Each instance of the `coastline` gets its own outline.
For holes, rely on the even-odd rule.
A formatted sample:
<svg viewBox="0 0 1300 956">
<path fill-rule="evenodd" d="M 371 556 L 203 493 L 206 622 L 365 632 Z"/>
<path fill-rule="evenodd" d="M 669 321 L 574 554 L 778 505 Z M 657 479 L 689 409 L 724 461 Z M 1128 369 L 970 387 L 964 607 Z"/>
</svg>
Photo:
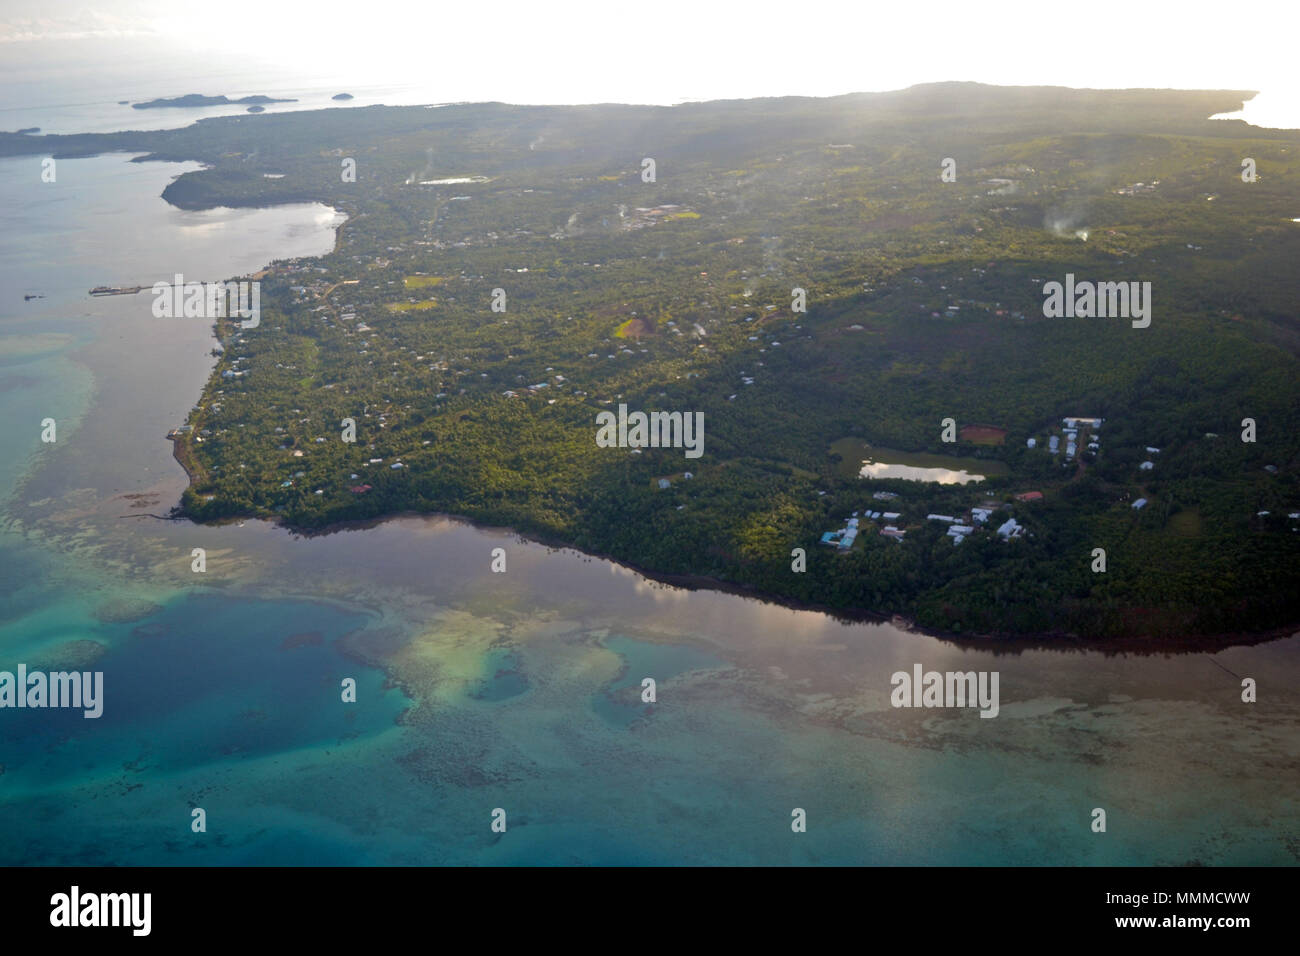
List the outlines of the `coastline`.
<svg viewBox="0 0 1300 956">
<path fill-rule="evenodd" d="M 900 629 L 940 639 L 962 648 L 1014 652 L 1036 649 L 1098 651 L 1105 653 L 1162 654 L 1213 653 L 1233 646 L 1251 646 L 1300 634 L 1300 623 L 1256 632 L 1244 631 L 1165 637 L 1133 635 L 1110 637 L 1085 637 L 1063 630 L 1036 632 L 951 632 L 921 625 L 912 619 L 863 607 L 834 607 L 767 592 L 750 585 L 702 574 L 662 572 L 610 554 L 579 549 L 570 542 L 449 512 L 402 510 L 371 518 L 337 520 L 315 528 L 297 527 L 281 516 L 246 513 L 228 515 L 214 521 L 196 521 L 182 511 L 178 500 L 167 520 L 188 521 L 197 525 L 221 525 L 246 520 L 265 521 L 295 536 L 315 537 L 351 530 L 362 530 L 409 517 L 440 518 L 463 523 L 479 530 L 506 533 L 551 549 L 565 550 L 621 566 L 651 581 L 682 589 L 726 593 L 785 608 L 822 614 L 843 623 L 891 623 Z M 290 196 L 269 201 L 265 198 L 223 198 L 218 205 L 234 208 L 268 208 L 300 202 L 319 202 L 344 214 L 344 220 L 334 227 L 333 251 L 337 250 L 341 231 L 358 213 L 348 211 L 336 200 L 312 196 Z M 172 455 L 186 475 L 188 488 L 207 481 L 183 436 L 169 437 L 173 444 Z M 185 196 L 186 187 L 176 188 L 179 178 L 167 186 L 159 198 L 172 207 L 190 211 L 218 208 L 205 196 Z M 167 161 L 167 157 L 149 153 L 132 161 Z M 206 394 L 211 377 L 200 383 L 199 400 Z M 269 263 L 250 275 L 261 277 L 275 263 Z M 213 341 L 222 343 L 214 325 Z"/>
<path fill-rule="evenodd" d="M 568 551 L 625 568 L 650 581 L 689 591 L 710 591 L 729 594 L 796 611 L 818 613 L 845 624 L 890 623 L 900 630 L 942 640 L 964 649 L 1012 653 L 1035 650 L 1080 651 L 1138 655 L 1215 653 L 1231 647 L 1250 646 L 1299 635 L 1300 624 L 1256 632 L 1230 632 L 1218 634 L 1190 635 L 1175 639 L 1140 636 L 1089 638 L 1063 631 L 1024 633 L 949 632 L 920 625 L 902 615 L 884 613 L 867 608 L 837 608 L 763 592 L 753 587 L 706 575 L 662 573 L 609 554 L 583 550 L 561 540 L 507 526 L 491 524 L 467 516 L 444 512 L 405 510 L 373 518 L 341 520 L 314 529 L 297 528 L 281 518 L 252 514 L 229 516 L 213 522 L 197 522 L 180 512 L 165 520 L 187 521 L 196 525 L 221 525 L 250 520 L 263 521 L 296 537 L 311 538 L 352 531 L 362 531 L 405 519 L 440 519 L 459 523 L 480 531 L 507 534 L 550 549 Z M 189 470 L 177 455 L 176 460 L 190 477 Z"/>
</svg>

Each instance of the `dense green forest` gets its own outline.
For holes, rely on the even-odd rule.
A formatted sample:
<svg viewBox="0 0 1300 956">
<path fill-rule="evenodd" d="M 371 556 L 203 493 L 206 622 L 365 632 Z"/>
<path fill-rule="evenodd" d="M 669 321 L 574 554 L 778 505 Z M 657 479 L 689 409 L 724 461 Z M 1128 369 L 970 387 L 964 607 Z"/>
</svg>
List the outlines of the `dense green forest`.
<svg viewBox="0 0 1300 956">
<path fill-rule="evenodd" d="M 670 575 L 702 576 L 841 611 L 900 614 L 945 632 L 1162 637 L 1284 628 L 1300 618 L 1300 377 L 1300 134 L 1205 119 L 1240 105 L 1244 93 L 1027 89 L 941 83 L 897 93 L 644 107 L 521 107 L 493 104 L 336 110 L 208 119 L 181 130 L 59 137 L 0 135 L 0 155 L 139 151 L 147 159 L 202 160 L 209 168 L 179 177 L 163 195 L 183 208 L 321 200 L 349 214 L 332 255 L 274 263 L 261 280 L 261 324 L 217 323 L 223 353 L 176 449 L 193 478 L 179 511 L 198 522 L 265 514 L 303 531 L 410 510 L 455 513 Z M 965 485 L 859 477 L 830 446 L 846 436 L 889 448 L 999 461 L 1007 472 Z M 681 449 L 597 447 L 596 415 L 618 407 L 705 414 L 703 456 L 688 460 Z M 1044 284 L 1070 275 L 1097 282 L 1151 282 L 1150 327 L 1114 317 L 1045 318 Z M 847 551 L 818 544 L 821 534 L 868 510 L 899 512 L 903 541 L 881 536 L 871 518 Z M 1096 447 L 1065 458 L 1064 416 L 1104 417 Z M 1005 429 L 1003 444 L 942 440 L 947 419 Z M 996 512 L 958 545 L 931 513 L 964 517 L 976 505 Z M 1025 532 L 1006 541 L 993 530 L 1012 517 Z M 1106 550 L 1106 571 L 1093 571 L 1095 548 Z M 343 441 L 343 419 L 355 420 L 355 442 Z M 1242 181 L 1247 157 L 1258 178 Z"/>
</svg>

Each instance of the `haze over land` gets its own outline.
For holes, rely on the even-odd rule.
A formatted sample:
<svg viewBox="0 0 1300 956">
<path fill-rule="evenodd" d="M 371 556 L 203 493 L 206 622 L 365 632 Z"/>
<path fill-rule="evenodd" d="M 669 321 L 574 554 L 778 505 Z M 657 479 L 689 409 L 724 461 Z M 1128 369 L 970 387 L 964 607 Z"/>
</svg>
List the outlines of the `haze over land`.
<svg viewBox="0 0 1300 956">
<path fill-rule="evenodd" d="M 797 5 L 766 0 L 743 7 L 672 0 L 628 9 L 626 18 L 612 17 L 607 4 L 584 0 L 550 11 L 516 0 L 447 7 L 381 0 L 358 6 L 349 0 L 321 0 L 305 11 L 293 5 L 241 0 L 216 5 L 140 0 L 85 6 L 75 0 L 10 0 L 1 16 L 0 107 L 140 99 L 187 94 L 286 94 L 333 87 L 331 92 L 373 90 L 392 103 L 487 101 L 548 104 L 616 102 L 666 105 L 691 100 L 897 90 L 920 83 L 963 80 L 1002 85 L 1055 85 L 1082 88 L 1249 89 L 1264 92 L 1253 123 L 1300 128 L 1300 88 L 1293 75 L 1294 7 L 1284 0 L 1270 0 L 1206 19 L 1196 8 L 1104 0 L 1084 6 L 1010 0 L 994 7 L 944 4 L 925 17 L 897 4 L 815 0 Z M 39 124 L 0 124 L 6 130 Z"/>
</svg>

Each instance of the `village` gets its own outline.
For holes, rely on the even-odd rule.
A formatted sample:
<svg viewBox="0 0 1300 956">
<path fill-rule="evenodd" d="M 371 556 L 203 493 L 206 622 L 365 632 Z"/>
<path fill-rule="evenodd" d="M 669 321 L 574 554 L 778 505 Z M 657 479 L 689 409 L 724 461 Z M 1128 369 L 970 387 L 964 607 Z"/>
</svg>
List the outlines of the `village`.
<svg viewBox="0 0 1300 956">
<path fill-rule="evenodd" d="M 1007 543 L 1032 534 L 1013 515 L 1003 513 L 1017 505 L 1044 501 L 1044 493 L 1038 490 L 1026 490 L 1006 495 L 1001 499 L 992 491 L 985 492 L 983 498 L 952 514 L 931 512 L 913 516 L 909 524 L 902 511 L 863 509 L 854 511 L 846 518 L 842 527 L 822 534 L 820 543 L 841 553 L 850 551 L 859 537 L 869 528 L 881 537 L 902 543 L 908 535 L 933 522 L 944 527 L 944 534 L 956 547 L 972 535 L 986 534 Z M 1105 420 L 1101 417 L 1068 416 L 1042 434 L 1027 437 L 1025 446 L 1030 450 L 1040 449 L 1050 456 L 1063 458 L 1062 467 L 1081 475 L 1089 463 L 1096 461 L 1101 449 L 1100 431 Z M 1146 458 L 1138 467 L 1139 474 L 1153 471 L 1161 449 L 1145 445 Z M 901 506 L 892 503 L 901 496 L 893 491 L 876 491 L 871 498 L 885 503 L 881 508 Z M 1149 503 L 1146 497 L 1138 496 L 1128 506 L 1139 512 Z"/>
<path fill-rule="evenodd" d="M 1067 465 L 1079 457 L 1079 450 L 1081 443 L 1090 461 L 1100 452 L 1100 430 L 1104 419 L 1097 417 L 1064 417 L 1061 428 L 1048 430 L 1046 451 L 1053 456 L 1060 453 L 1063 438 L 1065 461 Z M 1040 447 L 1038 437 L 1031 436 L 1026 441 L 1027 448 L 1032 449 Z M 1148 449 L 1149 452 L 1158 452 L 1158 449 Z"/>
<path fill-rule="evenodd" d="M 945 536 L 951 539 L 954 546 L 962 543 L 969 535 L 990 531 L 1003 541 L 1015 540 L 1025 534 L 1025 528 L 1013 517 L 1007 515 L 1003 521 L 1000 512 L 1011 507 L 1008 502 L 985 500 L 953 515 L 932 513 L 924 515 L 924 521 L 945 525 Z M 846 520 L 844 526 L 834 531 L 825 532 L 820 539 L 821 544 L 834 548 L 839 552 L 848 552 L 864 529 L 863 522 L 872 522 L 870 526 L 879 536 L 902 543 L 909 531 L 922 527 L 922 520 L 918 517 L 908 526 L 904 527 L 904 513 L 896 511 L 863 510 L 854 512 Z M 1035 491 L 1015 496 L 1017 500 L 1025 502 L 1042 500 L 1042 493 Z M 890 492 L 876 492 L 872 498 L 887 500 L 898 498 L 897 494 Z"/>
</svg>

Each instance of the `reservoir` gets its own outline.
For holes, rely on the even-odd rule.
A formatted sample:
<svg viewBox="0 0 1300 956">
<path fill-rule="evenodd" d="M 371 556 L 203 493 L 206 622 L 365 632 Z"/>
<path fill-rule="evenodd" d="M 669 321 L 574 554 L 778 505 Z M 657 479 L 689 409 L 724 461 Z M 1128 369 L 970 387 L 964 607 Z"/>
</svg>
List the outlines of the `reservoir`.
<svg viewBox="0 0 1300 956">
<path fill-rule="evenodd" d="M 859 476 L 865 478 L 895 478 L 914 481 L 947 484 L 964 484 L 983 480 L 986 476 L 1006 474 L 1008 470 L 1005 464 L 997 460 L 908 452 L 871 445 L 860 439 L 848 437 L 832 443 L 831 452 L 841 456 L 839 468 L 842 474 Z"/>
</svg>

